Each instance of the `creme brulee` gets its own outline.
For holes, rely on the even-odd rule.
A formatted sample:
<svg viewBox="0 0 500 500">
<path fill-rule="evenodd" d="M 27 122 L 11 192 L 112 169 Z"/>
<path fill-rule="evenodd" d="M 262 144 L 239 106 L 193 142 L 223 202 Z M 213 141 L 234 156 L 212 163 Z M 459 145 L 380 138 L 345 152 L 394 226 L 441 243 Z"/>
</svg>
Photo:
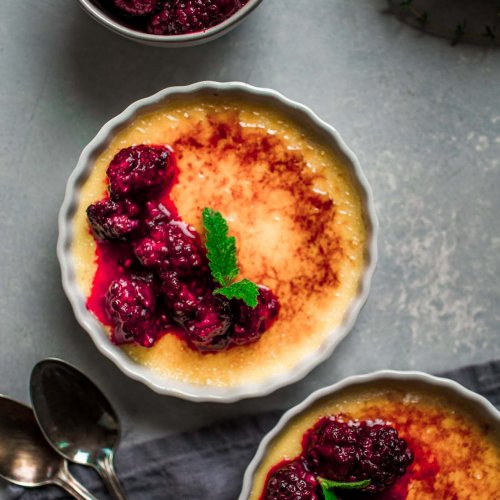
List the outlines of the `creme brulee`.
<svg viewBox="0 0 500 500">
<path fill-rule="evenodd" d="M 202 234 L 201 214 L 204 207 L 210 207 L 221 212 L 228 222 L 231 234 L 236 236 L 241 277 L 268 286 L 277 296 L 281 305 L 278 319 L 258 342 L 216 353 L 204 354 L 195 351 L 176 335 L 165 335 L 151 348 L 129 344 L 122 347 L 135 361 L 176 380 L 200 385 L 231 386 L 258 381 L 291 368 L 307 355 L 319 349 L 327 337 L 341 322 L 358 289 L 365 265 L 366 231 L 360 195 L 348 169 L 334 151 L 283 114 L 245 102 L 220 98 L 209 98 L 201 100 L 188 99 L 166 104 L 138 117 L 118 133 L 97 160 L 81 191 L 75 216 L 72 250 L 78 282 L 86 297 L 90 296 L 96 271 L 96 243 L 88 225 L 85 209 L 106 193 L 106 169 L 116 153 L 126 147 L 142 144 L 170 145 L 176 156 L 180 177 L 170 193 L 181 218 Z"/>
<path fill-rule="evenodd" d="M 344 419 L 371 420 L 380 419 L 391 424 L 408 444 L 413 454 L 414 460 L 404 476 L 395 482 L 387 491 L 366 497 L 383 500 L 406 500 L 485 499 L 497 498 L 500 487 L 500 431 L 493 421 L 483 419 L 473 404 L 458 399 L 425 385 L 411 382 L 378 382 L 345 389 L 333 395 L 324 397 L 302 413 L 293 418 L 271 442 L 254 478 L 250 499 L 255 500 L 261 497 L 268 472 L 283 460 L 290 460 L 300 455 L 302 437 L 321 417 L 342 414 Z"/>
</svg>

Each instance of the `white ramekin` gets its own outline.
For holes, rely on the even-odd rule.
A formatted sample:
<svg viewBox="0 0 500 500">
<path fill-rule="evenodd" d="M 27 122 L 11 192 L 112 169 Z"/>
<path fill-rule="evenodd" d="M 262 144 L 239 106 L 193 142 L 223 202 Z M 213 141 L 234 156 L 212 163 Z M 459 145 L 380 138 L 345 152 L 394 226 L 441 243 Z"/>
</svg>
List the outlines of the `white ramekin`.
<svg viewBox="0 0 500 500">
<path fill-rule="evenodd" d="M 473 408 L 478 419 L 485 419 L 493 423 L 496 427 L 500 428 L 500 412 L 484 397 L 467 389 L 458 383 L 449 379 L 433 376 L 419 371 L 403 371 L 383 370 L 368 374 L 348 377 L 333 385 L 318 390 L 314 392 L 302 402 L 289 410 L 283 415 L 273 429 L 262 439 L 254 457 L 245 471 L 242 489 L 238 500 L 248 500 L 252 489 L 254 476 L 264 458 L 273 439 L 283 431 L 291 419 L 306 411 L 317 401 L 327 396 L 332 396 L 348 387 L 358 387 L 369 384 L 383 384 L 389 382 L 400 382 L 410 384 L 416 383 L 425 385 L 435 393 L 441 394 L 466 403 Z"/>
<path fill-rule="evenodd" d="M 247 4 L 240 9 L 233 15 L 221 23 L 206 30 L 198 32 L 179 35 L 155 35 L 141 32 L 128 27 L 117 20 L 95 4 L 92 0 L 78 0 L 80 5 L 91 17 L 104 26 L 114 32 L 124 37 L 137 42 L 148 45 L 162 47 L 183 47 L 197 45 L 219 38 L 233 29 L 241 23 L 254 9 L 258 7 L 262 0 L 249 0 Z"/>
<path fill-rule="evenodd" d="M 262 396 L 301 379 L 320 363 L 329 357 L 335 348 L 351 329 L 367 297 L 377 258 L 376 242 L 378 227 L 371 191 L 357 159 L 345 144 L 336 130 L 318 117 L 308 108 L 290 100 L 273 90 L 254 87 L 244 83 L 235 82 L 219 83 L 206 81 L 183 87 L 173 87 L 165 89 L 150 97 L 137 101 L 103 126 L 96 136 L 84 149 L 75 168 L 68 181 L 64 200 L 59 215 L 59 236 L 57 246 L 57 253 L 61 267 L 63 287 L 80 324 L 89 334 L 99 350 L 110 359 L 127 375 L 144 383 L 156 392 L 195 401 L 233 402 L 245 398 Z M 86 300 L 75 279 L 75 271 L 71 253 L 72 233 L 72 221 L 78 202 L 80 188 L 87 178 L 97 157 L 107 146 L 115 134 L 133 120 L 137 115 L 162 103 L 191 96 L 215 96 L 237 97 L 249 101 L 269 106 L 285 113 L 314 134 L 329 143 L 343 158 L 360 192 L 367 231 L 365 254 L 366 265 L 361 278 L 357 295 L 353 300 L 340 325 L 332 331 L 320 348 L 307 356 L 291 369 L 260 382 L 228 387 L 217 387 L 189 384 L 163 377 L 147 368 L 132 361 L 121 349 L 110 342 L 106 330 L 86 307 Z"/>
</svg>

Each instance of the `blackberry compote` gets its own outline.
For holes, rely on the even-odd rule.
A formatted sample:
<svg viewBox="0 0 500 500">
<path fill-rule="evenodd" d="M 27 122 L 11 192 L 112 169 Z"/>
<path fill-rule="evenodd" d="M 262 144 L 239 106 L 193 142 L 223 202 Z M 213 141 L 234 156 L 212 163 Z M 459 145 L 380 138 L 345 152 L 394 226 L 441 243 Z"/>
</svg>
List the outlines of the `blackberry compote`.
<svg viewBox="0 0 500 500">
<path fill-rule="evenodd" d="M 266 500 L 318 500 L 322 498 L 318 492 L 319 488 L 316 476 L 307 470 L 303 462 L 298 460 L 280 464 L 270 472 L 263 498 Z"/>
<path fill-rule="evenodd" d="M 211 276 L 205 249 L 197 232 L 180 218 L 169 194 L 178 173 L 172 150 L 162 145 L 139 145 L 123 149 L 116 154 L 107 170 L 109 197 L 90 205 L 87 209 L 88 222 L 96 238 L 98 258 L 98 269 L 87 305 L 102 322 L 112 327 L 112 340 L 117 344 L 134 343 L 150 348 L 164 333 L 174 333 L 183 338 L 192 349 L 205 353 L 256 342 L 272 324 L 279 312 L 279 302 L 270 289 L 260 285 L 256 308 L 252 309 L 243 302 L 213 294 L 217 286 Z"/>
<path fill-rule="evenodd" d="M 114 15 L 122 22 L 133 29 L 155 35 L 179 35 L 204 31 L 221 23 L 233 15 L 246 4 L 249 0 L 101 0 L 100 4 Z"/>
<path fill-rule="evenodd" d="M 310 499 L 323 498 L 319 484 L 320 478 L 343 483 L 353 483 L 370 479 L 370 483 L 359 491 L 353 490 L 344 495 L 349 498 L 369 497 L 376 493 L 383 492 L 405 474 L 408 467 L 413 463 L 413 455 L 406 441 L 400 438 L 396 429 L 381 420 L 372 421 L 368 420 L 362 421 L 345 420 L 341 415 L 329 417 L 323 417 L 310 429 L 304 435 L 302 441 L 302 453 L 296 459 L 278 464 L 268 473 L 264 490 L 260 500 L 289 499 Z"/>
<path fill-rule="evenodd" d="M 304 437 L 303 448 L 303 455 L 308 467 L 322 477 L 336 481 L 353 482 L 370 479 L 371 483 L 365 490 L 369 492 L 382 491 L 404 474 L 413 460 L 413 456 L 405 440 L 398 437 L 398 433 L 396 429 L 382 421 L 359 421 L 346 420 L 339 416 L 322 418 Z"/>
<path fill-rule="evenodd" d="M 172 155 L 170 150 L 163 146 L 138 145 L 123 149 L 115 155 L 107 170 L 107 175 L 109 182 L 109 190 L 111 198 L 120 199 L 139 200 L 146 199 L 158 191 L 164 188 L 167 183 L 171 181 L 175 171 L 172 161 Z"/>
</svg>

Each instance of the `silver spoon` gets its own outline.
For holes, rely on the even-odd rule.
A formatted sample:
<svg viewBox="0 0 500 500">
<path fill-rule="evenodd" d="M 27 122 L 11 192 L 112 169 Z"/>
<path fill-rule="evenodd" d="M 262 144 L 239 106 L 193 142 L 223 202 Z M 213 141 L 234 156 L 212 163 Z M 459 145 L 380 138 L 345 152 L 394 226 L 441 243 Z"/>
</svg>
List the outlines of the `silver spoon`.
<svg viewBox="0 0 500 500">
<path fill-rule="evenodd" d="M 116 476 L 113 465 L 114 452 L 118 444 L 120 436 L 120 422 L 109 402 L 99 389 L 81 372 L 71 365 L 58 359 L 46 359 L 35 365 L 31 374 L 30 389 L 34 412 L 39 425 L 46 438 L 56 451 L 72 462 L 93 467 L 100 475 L 115 500 L 125 500 L 126 496 Z"/>
<path fill-rule="evenodd" d="M 45 439 L 39 428 L 33 412 L 28 406 L 0 394 L 0 476 L 13 483 L 25 487 L 37 487 L 51 484 L 55 484 L 61 487 L 78 500 L 96 500 L 69 472 L 66 460 L 54 451 Z"/>
</svg>

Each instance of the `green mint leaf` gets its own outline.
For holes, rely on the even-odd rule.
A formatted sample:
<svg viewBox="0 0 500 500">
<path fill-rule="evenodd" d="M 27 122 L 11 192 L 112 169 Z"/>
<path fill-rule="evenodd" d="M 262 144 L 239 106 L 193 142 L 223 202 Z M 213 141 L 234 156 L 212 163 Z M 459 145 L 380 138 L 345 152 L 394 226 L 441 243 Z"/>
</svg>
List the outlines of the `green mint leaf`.
<svg viewBox="0 0 500 500">
<path fill-rule="evenodd" d="M 204 226 L 206 231 L 206 242 L 207 254 L 210 270 L 215 281 L 222 286 L 225 287 L 230 285 L 239 272 L 236 256 L 236 238 L 228 236 L 228 226 L 222 214 L 209 208 L 205 208 L 202 213 Z"/>
<path fill-rule="evenodd" d="M 223 295 L 230 299 L 234 298 L 244 301 L 247 306 L 254 308 L 257 306 L 257 299 L 259 292 L 257 285 L 246 279 L 236 282 L 233 281 L 239 273 L 236 255 L 236 241 L 234 237 L 228 236 L 228 225 L 221 213 L 208 208 L 204 208 L 202 213 L 203 223 L 206 233 L 206 239 L 207 257 L 209 261 L 209 267 L 214 280 L 222 287 L 217 289 L 212 293 Z"/>
<path fill-rule="evenodd" d="M 247 306 L 254 308 L 257 306 L 257 298 L 259 294 L 259 290 L 256 284 L 246 279 L 244 279 L 238 282 L 235 282 L 227 286 L 214 290 L 213 294 L 220 294 L 225 296 L 226 298 L 231 299 L 236 298 L 244 301 Z"/>
<path fill-rule="evenodd" d="M 369 479 L 361 481 L 353 482 L 339 482 L 319 477 L 318 476 L 318 480 L 322 489 L 325 500 L 338 500 L 338 498 L 334 492 L 334 489 L 357 490 L 363 489 L 370 485 L 371 481 Z"/>
</svg>

